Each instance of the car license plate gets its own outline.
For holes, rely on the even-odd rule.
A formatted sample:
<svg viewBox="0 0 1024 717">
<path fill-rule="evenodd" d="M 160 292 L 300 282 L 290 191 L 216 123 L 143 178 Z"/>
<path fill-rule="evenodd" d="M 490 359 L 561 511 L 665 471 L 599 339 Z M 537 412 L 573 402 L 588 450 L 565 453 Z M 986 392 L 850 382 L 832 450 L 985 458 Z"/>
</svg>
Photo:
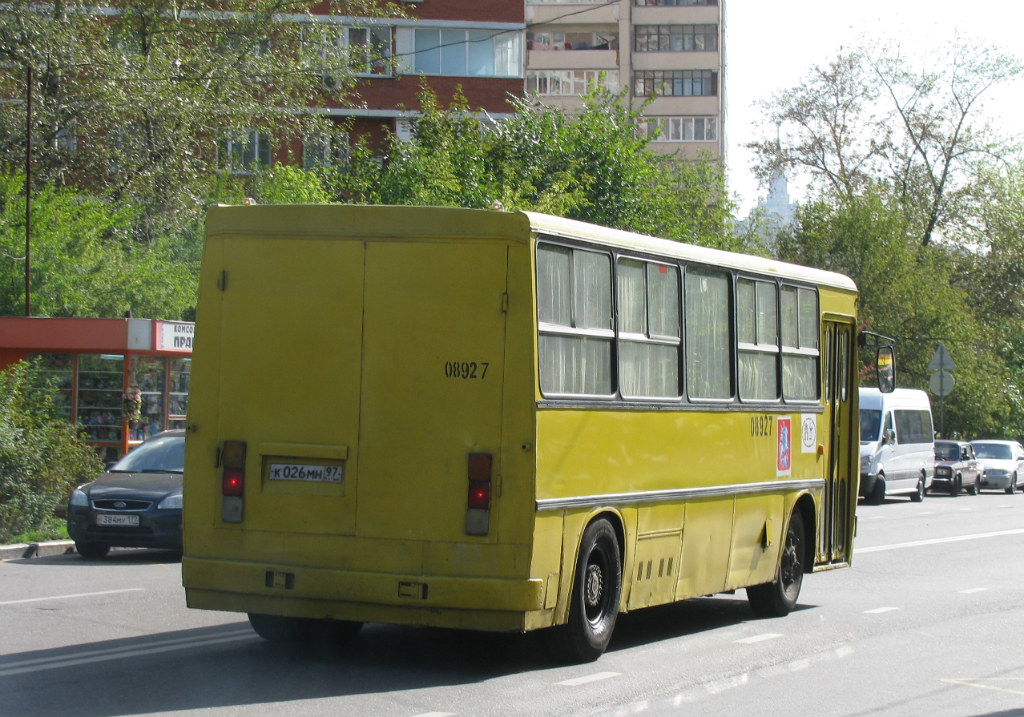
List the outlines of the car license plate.
<svg viewBox="0 0 1024 717">
<path fill-rule="evenodd" d="M 330 483 L 340 483 L 342 479 L 342 465 L 334 465 L 289 463 L 270 463 L 268 476 L 270 480 L 323 482 Z"/>
<path fill-rule="evenodd" d="M 111 526 L 138 527 L 140 524 L 140 517 L 136 514 L 98 514 L 96 517 L 96 524 L 102 526 Z"/>
</svg>

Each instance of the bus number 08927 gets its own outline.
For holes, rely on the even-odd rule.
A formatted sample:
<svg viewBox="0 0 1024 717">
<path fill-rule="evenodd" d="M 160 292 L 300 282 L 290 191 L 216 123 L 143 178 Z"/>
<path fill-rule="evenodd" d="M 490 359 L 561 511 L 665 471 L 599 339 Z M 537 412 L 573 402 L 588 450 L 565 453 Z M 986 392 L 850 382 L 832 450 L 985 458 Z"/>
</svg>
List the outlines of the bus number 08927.
<svg viewBox="0 0 1024 717">
<path fill-rule="evenodd" d="M 471 380 L 478 379 L 484 379 L 489 366 L 489 362 L 461 361 L 450 361 L 445 363 L 444 369 L 446 378 Z"/>
</svg>

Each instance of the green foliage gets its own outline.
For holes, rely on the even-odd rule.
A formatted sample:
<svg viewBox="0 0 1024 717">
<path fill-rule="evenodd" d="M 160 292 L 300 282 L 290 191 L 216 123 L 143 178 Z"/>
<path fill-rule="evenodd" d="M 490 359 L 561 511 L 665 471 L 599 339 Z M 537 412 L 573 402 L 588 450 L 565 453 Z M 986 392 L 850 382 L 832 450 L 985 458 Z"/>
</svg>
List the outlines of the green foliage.
<svg viewBox="0 0 1024 717">
<path fill-rule="evenodd" d="M 778 238 L 780 257 L 843 272 L 855 279 L 861 291 L 861 315 L 868 329 L 897 338 L 899 384 L 928 389 L 928 362 L 941 342 L 956 361 L 955 390 L 943 401 L 934 396 L 937 418 L 942 413 L 946 435 L 1024 437 L 1024 285 L 1024 176 L 1018 148 L 982 124 L 984 100 L 994 88 L 1022 74 L 1022 61 L 983 44 L 957 40 L 937 51 L 913 58 L 887 42 L 842 53 L 827 66 L 814 68 L 802 83 L 762 104 L 772 135 L 754 144 L 762 179 L 791 169 L 810 176 L 816 195 L 798 212 L 796 228 Z"/>
<path fill-rule="evenodd" d="M 103 470 L 96 453 L 79 438 L 76 427 L 58 415 L 54 407 L 55 388 L 39 388 L 39 379 L 33 367 L 23 361 L 0 373 L 0 543 L 7 542 L 14 536 L 33 530 L 45 530 L 51 523 L 54 509 L 64 504 L 75 485 L 93 478 Z"/>
<path fill-rule="evenodd" d="M 356 149 L 341 194 L 349 200 L 364 203 L 487 207 L 498 201 L 507 209 L 540 211 L 647 234 L 722 247 L 731 241 L 728 223 L 730 205 L 725 195 L 723 165 L 715 160 L 674 161 L 649 149 L 649 137 L 638 133 L 639 110 L 628 109 L 623 95 L 594 90 L 584 98 L 584 106 L 577 114 L 526 100 L 515 100 L 515 113 L 499 123 L 471 111 L 460 93 L 444 108 L 426 87 L 421 94 L 422 116 L 417 119 L 412 141 L 404 142 L 392 137 L 386 144 L 383 160 L 364 146 Z"/>
<path fill-rule="evenodd" d="M 116 3 L 117 12 L 98 12 L 95 3 L 70 0 L 50 4 L 13 0 L 0 6 L 0 98 L 24 98 L 29 69 L 33 78 L 32 171 L 40 184 L 62 186 L 78 183 L 94 195 L 134 206 L 138 214 L 132 227 L 139 239 L 150 240 L 191 229 L 199 220 L 220 171 L 228 164 L 252 159 L 226 149 L 229 140 L 245 150 L 249 131 L 255 128 L 273 145 L 331 129 L 332 123 L 325 113 L 280 110 L 354 102 L 352 90 L 360 66 L 347 44 L 338 42 L 338 26 L 323 19 L 329 15 L 370 17 L 402 14 L 398 5 L 364 0 L 223 0 L 214 7 L 203 3 L 170 4 L 148 0 L 126 0 Z M 0 167 L 25 167 L 26 103 L 20 102 L 0 102 Z M 283 22 L 280 16 L 303 17 L 303 22 Z M 365 46 L 355 51 L 364 62 Z M 328 90 L 323 77 L 333 80 Z"/>
<path fill-rule="evenodd" d="M 170 319 L 185 318 L 194 310 L 200 245 L 194 234 L 173 238 L 159 237 L 145 244 L 131 239 L 131 227 L 137 216 L 129 209 L 48 185 L 38 188 L 32 197 L 31 250 L 31 313 L 35 316 L 64 317 L 120 317 L 130 310 L 135 315 Z M 17 173 L 0 174 L 0 267 L 0 314 L 25 315 L 25 217 L 24 176 Z"/>
<path fill-rule="evenodd" d="M 822 198 L 799 209 L 797 227 L 779 237 L 778 250 L 780 258 L 844 273 L 857 282 L 861 298 L 860 317 L 865 328 L 897 339 L 898 384 L 928 390 L 928 364 L 940 342 L 946 346 L 957 365 L 955 391 L 944 400 L 943 432 L 970 438 L 1000 433 L 1011 396 L 1003 390 L 1008 370 L 998 351 L 993 351 L 992 330 L 976 319 L 973 297 L 961 286 L 956 265 L 946 247 L 921 247 L 914 226 L 895 199 L 882 188 L 874 187 L 848 201 L 830 202 Z M 939 403 L 935 398 L 936 428 L 939 428 Z"/>
</svg>

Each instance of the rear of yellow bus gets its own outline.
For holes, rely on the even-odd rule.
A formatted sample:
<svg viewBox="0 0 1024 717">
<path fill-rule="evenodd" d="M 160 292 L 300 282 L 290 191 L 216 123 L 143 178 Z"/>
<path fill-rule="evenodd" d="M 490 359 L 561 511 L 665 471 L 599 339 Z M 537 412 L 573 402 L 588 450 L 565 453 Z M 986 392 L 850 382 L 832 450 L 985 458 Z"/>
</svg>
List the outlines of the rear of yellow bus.
<svg viewBox="0 0 1024 717">
<path fill-rule="evenodd" d="M 270 639 L 292 639 L 329 626 L 349 636 L 365 621 L 518 631 L 545 609 L 545 584 L 530 561 L 533 526 L 533 316 L 528 221 L 523 215 L 463 210 L 334 206 L 214 207 L 208 215 L 190 395 L 185 481 L 183 581 L 189 607 L 248 613 L 256 631 Z"/>
</svg>

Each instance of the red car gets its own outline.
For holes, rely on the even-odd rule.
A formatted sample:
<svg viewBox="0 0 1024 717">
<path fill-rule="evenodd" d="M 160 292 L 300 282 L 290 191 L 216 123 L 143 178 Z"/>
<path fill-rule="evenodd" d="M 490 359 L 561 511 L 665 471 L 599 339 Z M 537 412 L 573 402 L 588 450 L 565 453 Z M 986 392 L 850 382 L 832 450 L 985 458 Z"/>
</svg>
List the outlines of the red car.
<svg viewBox="0 0 1024 717">
<path fill-rule="evenodd" d="M 970 443 L 962 441 L 938 440 L 934 442 L 935 462 L 935 471 L 932 491 L 944 487 L 951 496 L 958 496 L 962 489 L 973 495 L 979 495 L 984 465 L 976 459 L 974 449 Z"/>
</svg>

